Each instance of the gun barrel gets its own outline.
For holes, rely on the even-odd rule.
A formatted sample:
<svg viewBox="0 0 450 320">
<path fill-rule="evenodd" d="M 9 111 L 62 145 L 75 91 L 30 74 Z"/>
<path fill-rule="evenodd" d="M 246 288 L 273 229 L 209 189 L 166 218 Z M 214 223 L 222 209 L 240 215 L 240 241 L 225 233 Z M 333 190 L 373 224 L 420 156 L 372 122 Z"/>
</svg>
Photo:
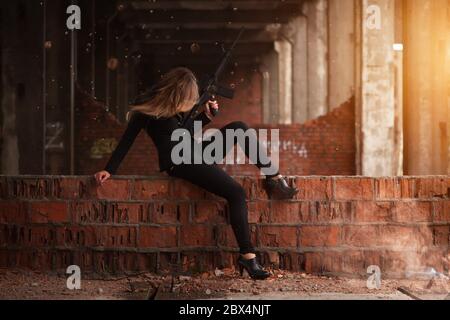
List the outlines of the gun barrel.
<svg viewBox="0 0 450 320">
<path fill-rule="evenodd" d="M 208 83 L 207 88 L 212 85 L 215 85 L 219 77 L 222 73 L 226 66 L 230 57 L 231 57 L 232 52 L 245 31 L 245 27 L 242 27 L 237 37 L 231 46 L 228 50 L 224 55 L 213 77 L 209 79 Z M 186 127 L 187 123 L 192 120 L 197 113 L 198 108 L 200 108 L 203 104 L 207 102 L 210 96 L 209 90 L 205 90 L 205 91 L 200 98 L 197 104 L 196 104 L 185 118 L 183 122 L 183 127 Z"/>
<path fill-rule="evenodd" d="M 243 34 L 245 30 L 243 27 L 242 27 L 237 37 L 229 49 L 225 54 L 218 67 L 215 74 L 215 79 L 217 79 L 223 71 L 223 70 L 228 62 L 228 61 L 232 54 L 232 52 L 236 46 Z"/>
</svg>

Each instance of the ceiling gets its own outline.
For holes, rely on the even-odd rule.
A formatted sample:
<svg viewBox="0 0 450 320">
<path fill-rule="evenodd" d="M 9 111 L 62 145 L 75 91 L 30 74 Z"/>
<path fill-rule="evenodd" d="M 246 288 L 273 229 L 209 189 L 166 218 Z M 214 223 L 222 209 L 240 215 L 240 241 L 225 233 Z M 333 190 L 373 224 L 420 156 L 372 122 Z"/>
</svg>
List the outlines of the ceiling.
<svg viewBox="0 0 450 320">
<path fill-rule="evenodd" d="M 245 27 L 245 32 L 233 54 L 235 63 L 247 65 L 257 63 L 262 54 L 272 49 L 274 40 L 277 39 L 280 27 L 294 17 L 301 14 L 302 0 L 250 0 L 232 1 L 210 0 L 183 1 L 155 0 L 143 1 L 119 1 L 117 7 L 118 19 L 130 38 L 134 49 L 140 52 L 147 57 L 151 57 L 154 63 L 162 67 L 181 63 L 192 66 L 203 66 L 209 68 L 211 64 L 216 64 L 220 58 L 224 48 L 228 48 L 238 34 L 241 27 Z"/>
</svg>

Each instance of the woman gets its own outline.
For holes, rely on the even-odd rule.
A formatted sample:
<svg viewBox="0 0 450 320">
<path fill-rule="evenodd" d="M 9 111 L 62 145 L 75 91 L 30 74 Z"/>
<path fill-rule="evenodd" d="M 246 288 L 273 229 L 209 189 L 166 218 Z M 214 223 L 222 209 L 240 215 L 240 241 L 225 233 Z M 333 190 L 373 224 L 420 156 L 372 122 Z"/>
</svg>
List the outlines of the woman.
<svg viewBox="0 0 450 320">
<path fill-rule="evenodd" d="M 199 99 L 199 90 L 196 77 L 189 69 L 180 67 L 171 70 L 152 88 L 151 95 L 145 103 L 133 107 L 127 115 L 128 125 L 118 145 L 112 154 L 104 170 L 95 174 L 96 181 L 101 185 L 115 173 L 141 129 L 145 129 L 147 133 L 153 140 L 158 152 L 160 172 L 165 172 L 170 176 L 186 180 L 228 201 L 231 225 L 240 248 L 238 264 L 242 276 L 244 268 L 253 279 L 265 279 L 270 276 L 270 272 L 265 271 L 258 262 L 251 242 L 245 192 L 243 188 L 225 172 L 215 164 L 174 164 L 170 156 L 172 149 L 178 142 L 171 141 L 172 132 L 182 126 L 185 114 L 190 111 Z M 279 198 L 290 199 L 299 191 L 288 186 L 284 178 L 278 174 L 266 176 L 264 186 L 270 197 L 276 196 Z M 202 126 L 209 123 L 213 117 L 212 109 L 218 109 L 218 101 L 210 101 L 203 106 L 202 112 L 194 119 L 202 122 Z M 226 129 L 249 129 L 244 122 L 233 122 L 219 130 L 225 136 Z M 266 159 L 264 166 L 259 158 L 256 164 L 259 168 L 270 167 L 270 159 Z M 230 151 L 226 149 L 227 143 L 223 143 L 224 147 L 223 156 Z M 248 146 L 243 146 L 244 152 L 249 156 Z M 203 149 L 209 142 L 201 142 Z M 192 123 L 187 130 L 191 131 Z M 230 146 L 236 145 L 235 141 Z"/>
</svg>

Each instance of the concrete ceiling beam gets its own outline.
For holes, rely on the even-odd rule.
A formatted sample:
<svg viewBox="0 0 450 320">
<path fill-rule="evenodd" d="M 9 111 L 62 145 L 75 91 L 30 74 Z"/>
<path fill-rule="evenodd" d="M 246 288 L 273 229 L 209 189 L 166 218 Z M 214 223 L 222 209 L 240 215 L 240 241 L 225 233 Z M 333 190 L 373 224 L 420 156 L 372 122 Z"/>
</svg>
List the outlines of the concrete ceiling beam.
<svg viewBox="0 0 450 320">
<path fill-rule="evenodd" d="M 138 11 L 129 9 L 121 11 L 119 15 L 122 22 L 128 25 L 134 25 L 145 26 L 153 23 L 172 24 L 177 24 L 181 25 L 196 22 L 206 24 L 242 24 L 255 23 L 259 24 L 286 23 L 292 18 L 301 13 L 300 9 L 296 10 L 251 10 L 242 11 L 224 10 L 210 11 L 206 15 L 204 11 L 196 10 L 168 10 L 170 11 L 155 10 L 151 13 L 150 11 Z"/>
<path fill-rule="evenodd" d="M 180 57 L 175 60 L 171 57 L 158 55 L 159 56 L 147 56 L 146 59 L 150 61 L 155 65 L 159 67 L 179 65 L 193 65 L 198 66 L 205 65 L 208 69 L 213 70 L 217 65 L 220 59 L 220 56 L 214 59 L 210 56 L 207 60 L 204 56 L 188 56 Z M 250 65 L 255 65 L 260 62 L 260 58 L 256 56 L 239 56 L 233 57 L 230 61 L 229 68 L 233 67 L 240 67 Z"/>
<path fill-rule="evenodd" d="M 301 2 L 297 0 L 287 0 L 283 1 L 271 0 L 262 0 L 254 1 L 256 0 L 233 1 L 215 1 L 211 0 L 203 1 L 163 1 L 158 1 L 153 2 L 143 1 L 132 1 L 130 5 L 134 10 L 177 10 L 181 9 L 198 10 L 210 11 L 211 10 L 222 10 L 235 8 L 235 10 L 273 10 L 281 7 L 288 8 L 297 8 Z M 128 3 L 124 1 L 123 4 Z"/>
<path fill-rule="evenodd" d="M 213 43 L 217 42 L 232 43 L 235 39 L 238 33 L 238 30 L 228 29 L 184 29 L 176 30 L 172 29 L 144 30 L 136 28 L 130 31 L 134 40 L 140 40 L 144 43 L 152 44 L 179 43 L 179 44 L 196 42 L 200 44 L 205 43 Z M 274 42 L 277 38 L 275 33 L 271 31 L 256 29 L 246 30 L 239 42 L 242 43 L 269 42 Z"/>
<path fill-rule="evenodd" d="M 153 45 L 142 43 L 137 43 L 140 50 L 146 53 L 152 53 L 156 55 L 164 55 L 183 56 L 187 55 L 198 56 L 219 56 L 223 53 L 221 45 L 209 44 L 204 44 L 193 50 L 190 45 L 164 44 Z M 259 43 L 243 44 L 241 43 L 236 45 L 233 55 L 237 56 L 240 55 L 258 55 L 273 49 L 273 43 Z M 229 48 L 225 46 L 225 50 Z"/>
</svg>

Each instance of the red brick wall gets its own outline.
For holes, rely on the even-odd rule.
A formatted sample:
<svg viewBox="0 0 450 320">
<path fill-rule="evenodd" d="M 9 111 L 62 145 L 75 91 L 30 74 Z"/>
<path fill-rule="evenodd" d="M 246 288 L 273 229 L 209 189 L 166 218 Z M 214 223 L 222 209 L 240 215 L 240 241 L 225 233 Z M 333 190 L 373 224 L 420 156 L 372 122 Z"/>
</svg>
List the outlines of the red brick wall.
<svg viewBox="0 0 450 320">
<path fill-rule="evenodd" d="M 98 140 L 114 139 L 117 144 L 124 131 L 126 126 L 120 124 L 112 114 L 106 112 L 103 104 L 95 101 L 90 97 L 82 92 L 78 91 L 77 99 L 76 130 L 75 160 L 76 174 L 92 174 L 104 168 L 114 148 L 100 153 L 101 158 L 94 158 L 91 156 L 93 147 Z M 150 138 L 142 130 L 126 157 L 119 168 L 117 175 L 145 175 L 158 174 L 157 159 L 156 150 Z"/>
<path fill-rule="evenodd" d="M 263 123 L 262 110 L 262 75 L 254 69 L 240 69 L 235 71 L 233 74 L 226 77 L 222 84 L 235 89 L 235 96 L 233 100 L 230 100 L 218 97 L 218 101 L 220 105 L 220 115 L 214 121 L 214 126 L 219 127 L 233 121 L 243 121 L 253 126 Z"/>
<path fill-rule="evenodd" d="M 290 175 L 352 175 L 356 174 L 355 159 L 354 103 L 352 99 L 327 115 L 302 125 L 278 126 L 261 125 L 259 94 L 259 88 L 255 85 L 250 85 L 247 80 L 238 87 L 236 99 L 231 102 L 223 102 L 221 114 L 209 127 L 218 128 L 222 125 L 237 120 L 245 121 L 255 129 L 268 129 L 272 128 L 280 130 L 280 167 L 282 173 Z M 90 150 L 97 140 L 114 138 L 117 143 L 126 127 L 119 124 L 111 114 L 105 112 L 102 105 L 79 93 L 78 98 L 76 160 L 76 174 L 92 174 L 103 169 L 110 156 L 110 152 L 104 153 L 101 158 L 92 158 Z M 156 150 L 150 138 L 142 131 L 119 168 L 117 175 L 156 175 L 159 170 Z M 249 165 L 228 165 L 224 169 L 234 175 L 254 175 L 259 173 L 254 167 Z M 257 79 L 259 74 L 253 73 L 251 84 L 260 83 Z"/>
<path fill-rule="evenodd" d="M 301 125 L 258 125 L 252 126 L 256 129 L 279 129 L 280 141 L 280 164 L 281 172 L 287 175 L 303 175 L 307 176 L 316 175 L 324 176 L 339 175 L 356 175 L 355 155 L 356 156 L 355 134 L 354 101 L 351 99 L 343 105 L 324 116 Z M 259 173 L 254 166 L 246 165 L 227 165 L 225 169 L 231 174 L 236 175 L 254 175 Z"/>
<path fill-rule="evenodd" d="M 96 187 L 91 177 L 25 176 L 11 177 L 0 176 L 0 267 L 22 267 L 40 270 L 64 270 L 68 265 L 77 264 L 86 272 L 117 272 L 160 271 L 167 270 L 171 264 L 181 264 L 185 271 L 200 271 L 235 266 L 238 253 L 232 230 L 228 223 L 227 206 L 222 200 L 181 180 L 152 177 L 121 178 L 108 181 L 103 187 Z M 403 277 L 406 271 L 423 270 L 427 267 L 433 267 L 439 271 L 448 271 L 450 218 L 450 177 L 369 178 L 351 177 L 293 177 L 290 182 L 297 185 L 301 191 L 296 199 L 287 202 L 269 201 L 261 187 L 261 181 L 253 178 L 237 178 L 247 192 L 252 237 L 265 266 L 273 265 L 286 269 L 321 274 L 365 276 L 368 265 L 380 265 L 383 277 Z"/>
</svg>

